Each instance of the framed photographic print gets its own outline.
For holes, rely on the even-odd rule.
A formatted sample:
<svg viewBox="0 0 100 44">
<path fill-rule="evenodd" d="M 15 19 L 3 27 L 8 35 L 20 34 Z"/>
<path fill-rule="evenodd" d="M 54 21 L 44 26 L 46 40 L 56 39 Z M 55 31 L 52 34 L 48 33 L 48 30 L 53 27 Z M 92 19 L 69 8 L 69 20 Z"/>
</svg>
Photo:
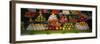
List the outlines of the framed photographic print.
<svg viewBox="0 0 100 44">
<path fill-rule="evenodd" d="M 68 40 L 81 39 L 96 38 L 97 38 L 97 6 L 95 5 L 86 5 L 74 4 L 70 4 L 54 3 L 38 2 L 18 1 L 13 1 L 15 2 L 11 2 L 10 5 L 11 6 L 10 9 L 11 10 L 10 13 L 11 13 L 10 16 L 10 42 L 13 43 L 28 42 L 38 42 L 49 41 L 64 40 Z"/>
</svg>

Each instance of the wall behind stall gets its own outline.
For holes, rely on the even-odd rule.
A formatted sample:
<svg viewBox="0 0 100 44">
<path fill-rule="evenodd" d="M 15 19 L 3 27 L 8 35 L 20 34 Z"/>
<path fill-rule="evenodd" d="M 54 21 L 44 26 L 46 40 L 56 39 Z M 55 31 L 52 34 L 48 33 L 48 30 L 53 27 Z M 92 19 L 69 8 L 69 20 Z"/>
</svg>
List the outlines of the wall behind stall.
<svg viewBox="0 0 100 44">
<path fill-rule="evenodd" d="M 9 2 L 10 0 L 0 0 L 0 44 L 11 44 L 9 43 Z M 100 44 L 99 40 L 100 41 L 100 36 L 99 36 L 100 34 L 99 34 L 100 32 L 99 32 L 100 31 L 99 29 L 100 29 L 99 27 L 100 26 L 100 23 L 98 23 L 98 38 L 97 39 L 82 39 L 82 40 L 64 40 L 64 41 L 49 41 L 49 42 L 38 42 L 38 43 L 18 43 L 18 44 Z M 70 3 L 70 4 L 83 4 L 83 5 L 98 5 L 98 19 L 100 18 L 100 15 L 99 14 L 100 14 L 99 12 L 100 12 L 100 6 L 99 6 L 100 3 L 99 0 L 28 0 L 28 1 L 38 1 L 38 2 L 52 2 L 52 3 Z M 22 0 L 19 0 L 19 1 L 22 1 Z M 26 0 L 23 0 L 23 1 L 26 1 Z M 100 20 L 97 21 L 100 22 Z M 17 0 L 18 1 L 18 0 Z"/>
</svg>

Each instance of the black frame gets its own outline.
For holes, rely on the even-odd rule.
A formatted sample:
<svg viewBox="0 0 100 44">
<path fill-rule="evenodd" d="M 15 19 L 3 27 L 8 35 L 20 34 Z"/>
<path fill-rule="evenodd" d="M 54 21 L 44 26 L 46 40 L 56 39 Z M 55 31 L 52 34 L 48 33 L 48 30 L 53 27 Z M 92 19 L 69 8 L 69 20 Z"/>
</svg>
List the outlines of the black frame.
<svg viewBox="0 0 100 44">
<path fill-rule="evenodd" d="M 23 43 L 28 42 L 41 42 L 48 41 L 52 41 L 65 40 L 73 40 L 80 39 L 84 39 L 97 38 L 97 6 L 95 5 L 87 5 L 73 4 L 68 4 L 60 3 L 56 3 L 42 2 L 35 2 L 21 1 L 10 1 L 10 43 L 21 43 L 25 42 Z M 96 36 L 92 37 L 83 37 L 73 38 L 69 38 L 55 39 L 50 39 L 38 40 L 34 40 L 20 41 L 16 41 L 16 35 L 15 35 L 16 33 L 15 29 L 16 31 L 15 26 L 16 28 L 15 24 L 16 25 L 15 21 L 16 13 L 15 15 L 16 11 L 15 8 L 16 10 L 16 3 L 20 3 L 33 4 L 33 3 L 36 4 L 40 4 L 49 5 L 53 5 L 66 6 L 72 6 L 85 7 L 91 7 L 96 8 L 95 12 L 96 10 L 96 25 L 95 23 L 96 27 Z"/>
</svg>

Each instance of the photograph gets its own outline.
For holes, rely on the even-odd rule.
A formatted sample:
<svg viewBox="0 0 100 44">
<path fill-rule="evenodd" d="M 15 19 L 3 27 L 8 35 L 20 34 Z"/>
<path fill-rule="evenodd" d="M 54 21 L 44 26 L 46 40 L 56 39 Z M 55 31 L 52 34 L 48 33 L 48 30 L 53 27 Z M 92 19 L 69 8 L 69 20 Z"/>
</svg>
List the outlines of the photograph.
<svg viewBox="0 0 100 44">
<path fill-rule="evenodd" d="M 42 34 L 56 34 L 54 33 L 58 34 L 61 33 L 59 34 L 67 33 L 65 34 L 76 33 L 91 33 L 92 31 L 92 11 L 88 11 L 76 10 L 62 10 L 58 9 L 60 10 L 56 9 L 43 9 L 29 8 L 21 8 L 21 35 L 27 35 Z"/>
</svg>

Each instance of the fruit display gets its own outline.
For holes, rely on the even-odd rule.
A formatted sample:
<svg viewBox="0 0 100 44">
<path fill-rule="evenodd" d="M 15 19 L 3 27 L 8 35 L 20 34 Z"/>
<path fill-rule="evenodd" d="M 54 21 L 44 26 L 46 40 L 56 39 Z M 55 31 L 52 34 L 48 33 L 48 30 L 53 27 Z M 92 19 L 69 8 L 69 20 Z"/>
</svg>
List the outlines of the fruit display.
<svg viewBox="0 0 100 44">
<path fill-rule="evenodd" d="M 70 23 L 65 23 L 63 26 L 63 30 L 70 30 L 74 29 L 74 24 L 69 22 Z"/>
<path fill-rule="evenodd" d="M 43 17 L 41 10 L 39 13 L 39 16 L 34 20 L 37 22 L 43 22 L 47 20 L 45 19 L 47 18 Z"/>
<path fill-rule="evenodd" d="M 48 28 L 51 29 L 55 29 L 59 27 L 60 25 L 57 18 L 55 14 L 52 13 L 52 16 L 51 14 L 48 20 Z"/>
<path fill-rule="evenodd" d="M 78 22 L 80 23 L 76 23 L 75 25 L 77 29 L 81 30 L 85 30 L 89 29 L 89 27 L 87 23 L 85 22 Z"/>
<path fill-rule="evenodd" d="M 30 24 L 27 29 L 28 30 L 44 30 L 48 29 L 47 26 L 47 24 Z"/>
<path fill-rule="evenodd" d="M 60 21 L 62 23 L 68 22 L 68 18 L 66 16 L 62 15 L 61 14 Z"/>
<path fill-rule="evenodd" d="M 23 15 L 23 16 L 24 17 L 20 16 L 24 19 L 20 21 L 24 23 L 22 25 L 21 23 L 21 28 L 24 29 L 26 29 L 25 32 L 28 33 L 27 31 L 31 32 L 30 31 L 33 33 L 40 33 L 38 32 L 45 33 L 53 32 L 57 33 L 55 32 L 64 33 L 70 33 L 81 32 L 86 31 L 87 32 L 91 31 L 92 30 L 92 26 L 91 27 L 92 24 L 92 16 L 90 16 L 86 13 L 82 13 L 82 11 L 76 10 L 62 10 L 58 9 L 60 10 L 54 9 L 38 9 L 32 10 L 30 9 L 26 11 Z M 89 11 L 84 11 L 87 12 Z M 25 14 L 25 18 L 24 16 Z M 89 25 L 90 23 L 91 25 Z M 87 31 L 88 29 L 89 31 Z M 23 27 L 25 28 L 22 28 Z"/>
</svg>

